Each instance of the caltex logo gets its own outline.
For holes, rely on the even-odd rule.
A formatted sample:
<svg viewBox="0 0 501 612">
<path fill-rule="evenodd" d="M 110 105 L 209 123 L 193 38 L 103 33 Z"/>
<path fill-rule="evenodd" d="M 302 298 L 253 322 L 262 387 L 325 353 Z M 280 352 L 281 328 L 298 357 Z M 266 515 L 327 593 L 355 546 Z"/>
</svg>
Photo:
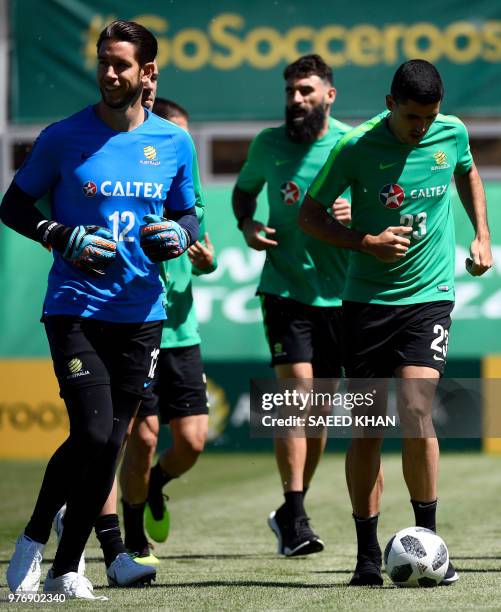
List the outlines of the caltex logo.
<svg viewBox="0 0 501 612">
<path fill-rule="evenodd" d="M 295 183 L 291 181 L 281 184 L 280 190 L 283 200 L 286 205 L 291 205 L 297 202 L 300 198 L 301 193 L 299 186 Z"/>
<path fill-rule="evenodd" d="M 391 209 L 395 209 L 400 207 L 403 202 L 405 197 L 405 193 L 403 189 L 397 184 L 387 184 L 381 189 L 379 193 L 379 197 L 381 204 L 387 208 Z"/>
<path fill-rule="evenodd" d="M 97 191 L 97 187 L 95 183 L 91 181 L 87 181 L 83 186 L 83 192 L 86 197 L 92 197 L 96 195 Z"/>
</svg>

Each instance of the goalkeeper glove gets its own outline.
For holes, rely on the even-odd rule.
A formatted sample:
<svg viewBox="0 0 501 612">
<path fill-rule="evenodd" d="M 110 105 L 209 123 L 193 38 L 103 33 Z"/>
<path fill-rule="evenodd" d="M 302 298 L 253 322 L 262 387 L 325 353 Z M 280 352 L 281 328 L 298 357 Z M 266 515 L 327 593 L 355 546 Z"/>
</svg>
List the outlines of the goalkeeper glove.
<svg viewBox="0 0 501 612">
<path fill-rule="evenodd" d="M 45 246 L 51 246 L 62 254 L 63 258 L 70 262 L 85 273 L 95 277 L 104 276 L 104 271 L 115 259 L 117 246 L 110 231 L 106 228 L 95 226 L 78 226 L 73 228 L 50 221 L 43 221 L 37 228 L 40 242 Z"/>
<path fill-rule="evenodd" d="M 145 215 L 144 220 L 147 224 L 140 227 L 140 245 L 147 256 L 152 262 L 159 262 L 175 258 L 179 256 L 186 251 L 189 245 L 189 236 L 186 230 L 174 221 L 166 219 L 157 215 Z"/>
</svg>

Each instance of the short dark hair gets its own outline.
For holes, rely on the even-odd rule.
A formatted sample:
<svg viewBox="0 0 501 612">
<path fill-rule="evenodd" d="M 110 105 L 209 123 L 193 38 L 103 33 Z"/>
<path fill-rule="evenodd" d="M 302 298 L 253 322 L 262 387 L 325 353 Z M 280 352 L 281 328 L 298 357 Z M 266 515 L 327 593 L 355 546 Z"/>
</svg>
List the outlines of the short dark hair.
<svg viewBox="0 0 501 612">
<path fill-rule="evenodd" d="M 155 101 L 152 109 L 155 114 L 161 117 L 169 120 L 174 117 L 183 116 L 188 122 L 189 118 L 189 114 L 183 107 L 176 103 L 170 100 L 163 98 L 157 97 Z"/>
<path fill-rule="evenodd" d="M 116 20 L 111 23 L 103 29 L 99 36 L 97 43 L 97 52 L 104 41 L 112 39 L 120 41 L 124 41 L 132 43 L 136 48 L 136 56 L 140 65 L 153 61 L 157 54 L 158 46 L 156 38 L 150 31 L 140 24 L 132 21 Z"/>
<path fill-rule="evenodd" d="M 285 80 L 307 77 L 315 74 L 325 81 L 329 82 L 332 86 L 333 82 L 333 74 L 332 69 L 328 66 L 320 55 L 316 54 L 311 54 L 302 56 L 287 66 L 284 70 L 283 75 Z"/>
<path fill-rule="evenodd" d="M 419 59 L 413 59 L 402 64 L 397 70 L 393 78 L 391 86 L 391 94 L 394 100 L 401 103 L 411 100 L 421 104 L 430 104 L 439 102 L 443 99 L 444 93 L 444 87 L 440 74 L 434 65 L 425 60 Z"/>
</svg>

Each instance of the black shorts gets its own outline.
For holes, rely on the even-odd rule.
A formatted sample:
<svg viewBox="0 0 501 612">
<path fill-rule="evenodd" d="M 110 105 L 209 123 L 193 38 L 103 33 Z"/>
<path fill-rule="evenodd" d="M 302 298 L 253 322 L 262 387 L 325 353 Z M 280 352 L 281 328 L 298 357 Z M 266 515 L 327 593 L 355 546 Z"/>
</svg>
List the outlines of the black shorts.
<svg viewBox="0 0 501 612">
<path fill-rule="evenodd" d="M 430 302 L 399 306 L 363 303 L 346 301 L 343 305 L 343 324 L 345 336 L 345 350 L 344 363 L 347 377 L 362 378 L 391 378 L 398 366 L 407 365 L 426 366 L 437 370 L 443 375 L 447 352 L 449 331 L 451 324 L 451 314 L 454 304 L 450 301 Z"/>
<path fill-rule="evenodd" d="M 159 414 L 162 423 L 168 423 L 171 419 L 176 418 L 202 414 L 208 414 L 208 401 L 206 387 L 206 379 L 199 345 L 166 349 L 161 349 L 154 382 L 150 393 L 142 401 L 137 416 L 142 417 Z"/>
<path fill-rule="evenodd" d="M 158 357 L 162 325 L 162 321 L 139 323 L 116 323 L 79 317 L 58 315 L 45 317 L 44 321 L 55 370 L 63 398 L 65 392 L 73 389 L 98 385 L 108 385 L 140 397 L 144 396 L 154 377 Z"/>
<path fill-rule="evenodd" d="M 306 362 L 312 364 L 314 377 L 336 378 L 341 375 L 342 367 L 342 344 L 341 307 L 320 307 L 307 305 L 291 299 L 269 294 L 261 294 L 261 303 L 266 334 L 272 356 L 271 366 Z"/>
</svg>

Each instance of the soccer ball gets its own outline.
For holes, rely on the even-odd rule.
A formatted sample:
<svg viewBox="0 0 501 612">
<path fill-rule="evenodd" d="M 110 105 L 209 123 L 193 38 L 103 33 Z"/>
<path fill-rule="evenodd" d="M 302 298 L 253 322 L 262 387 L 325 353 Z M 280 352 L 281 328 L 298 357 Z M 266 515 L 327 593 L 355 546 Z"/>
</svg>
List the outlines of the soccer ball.
<svg viewBox="0 0 501 612">
<path fill-rule="evenodd" d="M 449 564 L 449 556 L 447 548 L 443 540 L 435 533 L 428 529 L 420 527 L 410 527 L 400 531 L 391 538 L 384 551 L 384 560 L 386 571 L 391 580 L 398 586 L 405 587 L 426 587 L 437 586 L 443 580 Z"/>
</svg>

